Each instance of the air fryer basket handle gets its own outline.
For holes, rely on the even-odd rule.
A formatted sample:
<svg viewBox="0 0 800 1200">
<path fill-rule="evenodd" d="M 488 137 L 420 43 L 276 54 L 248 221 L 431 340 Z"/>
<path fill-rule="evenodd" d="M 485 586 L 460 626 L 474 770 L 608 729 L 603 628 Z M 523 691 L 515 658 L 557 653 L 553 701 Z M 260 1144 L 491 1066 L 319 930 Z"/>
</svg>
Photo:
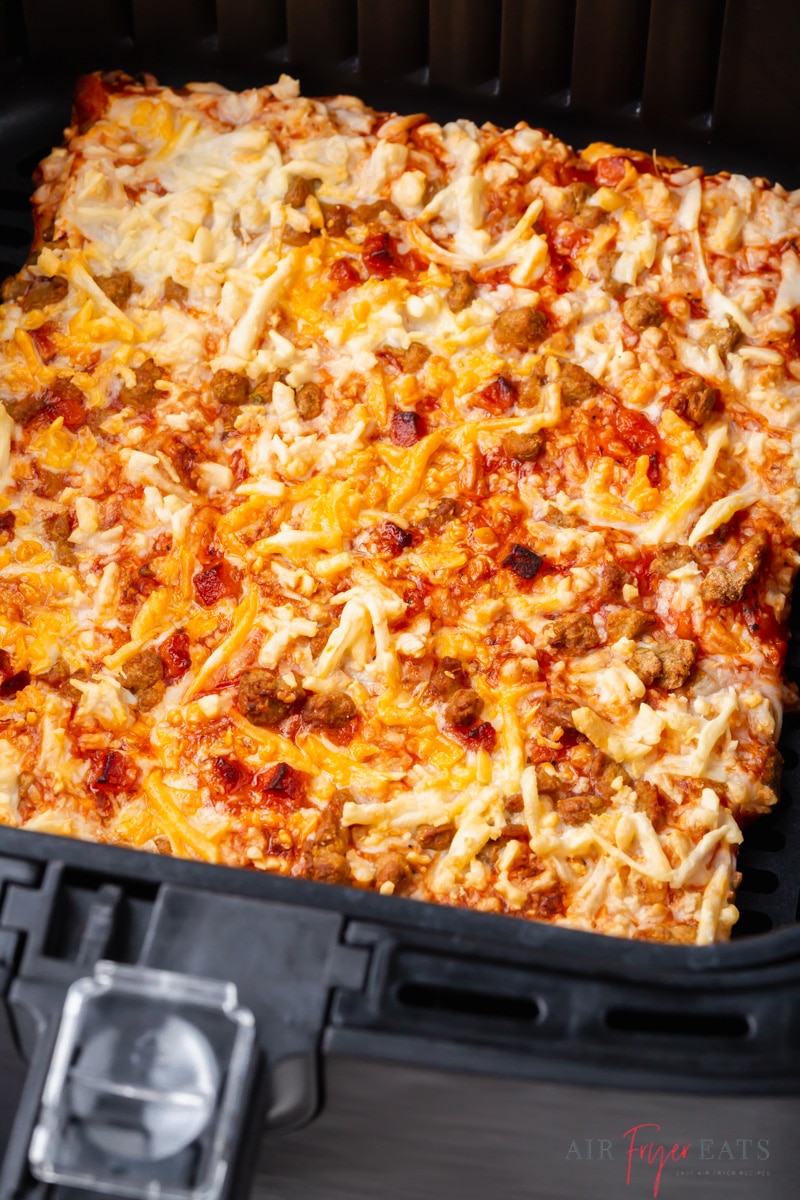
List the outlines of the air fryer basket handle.
<svg viewBox="0 0 800 1200">
<path fill-rule="evenodd" d="M 131 925 L 122 888 L 102 882 L 88 902 L 60 863 L 48 865 L 40 880 L 7 887 L 0 915 L 0 934 L 18 942 L 16 975 L 9 979 L 4 1001 L 28 1069 L 0 1175 L 0 1200 L 40 1196 L 49 1182 L 80 1188 L 83 1196 L 115 1194 L 108 1182 L 97 1191 L 91 1181 L 103 1173 L 128 1179 L 117 1194 L 137 1197 L 136 1179 L 160 1179 L 163 1200 L 182 1200 L 181 1172 L 190 1156 L 202 1168 L 223 1157 L 227 1167 L 215 1200 L 240 1200 L 249 1193 L 251 1168 L 264 1130 L 298 1127 L 313 1118 L 319 1103 L 317 1053 L 332 990 L 362 986 L 368 952 L 342 944 L 343 918 L 335 913 L 163 885 L 140 913 L 135 962 L 127 939 Z M 117 1167 L 112 1161 L 122 1136 L 137 1143 L 140 1166 Z M 60 940 L 58 916 L 65 910 L 71 915 L 68 937 Z M 194 1076 L 186 1082 L 184 1066 L 194 1063 Z M 162 1180 L 166 1162 L 174 1177 Z"/>
</svg>

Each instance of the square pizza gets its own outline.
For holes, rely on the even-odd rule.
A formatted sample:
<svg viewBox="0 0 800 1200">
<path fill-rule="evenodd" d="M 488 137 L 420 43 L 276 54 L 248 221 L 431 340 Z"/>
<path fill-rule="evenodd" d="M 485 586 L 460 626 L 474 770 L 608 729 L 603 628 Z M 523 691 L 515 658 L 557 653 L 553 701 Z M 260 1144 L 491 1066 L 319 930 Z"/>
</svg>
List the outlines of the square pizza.
<svg viewBox="0 0 800 1200">
<path fill-rule="evenodd" d="M 735 921 L 736 856 L 743 824 L 778 801 L 780 715 L 795 695 L 782 678 L 790 592 L 798 563 L 800 191 L 596 142 L 579 153 L 543 130 L 375 112 L 353 97 L 306 99 L 292 79 L 236 94 L 212 83 L 173 89 L 114 73 L 83 78 L 65 143 L 42 162 L 34 196 L 35 246 L 23 270 L 3 284 L 0 317 L 0 819 L 4 824 L 635 938 L 704 944 L 727 938 Z"/>
</svg>

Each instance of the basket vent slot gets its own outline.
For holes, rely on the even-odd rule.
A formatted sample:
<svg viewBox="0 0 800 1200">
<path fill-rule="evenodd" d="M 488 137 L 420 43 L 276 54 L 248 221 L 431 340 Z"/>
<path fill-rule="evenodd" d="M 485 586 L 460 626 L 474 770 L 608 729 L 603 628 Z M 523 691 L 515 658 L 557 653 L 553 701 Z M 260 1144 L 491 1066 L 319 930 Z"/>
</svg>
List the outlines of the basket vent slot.
<svg viewBox="0 0 800 1200">
<path fill-rule="evenodd" d="M 490 993 L 441 985 L 405 982 L 397 989 L 396 998 L 399 1003 L 411 1008 L 493 1019 L 521 1021 L 532 1023 L 538 1020 L 541 1011 L 538 1003 L 532 998 Z"/>
<path fill-rule="evenodd" d="M 683 1013 L 619 1007 L 607 1011 L 605 1022 L 609 1029 L 625 1033 L 688 1038 L 746 1038 L 751 1032 L 751 1024 L 742 1014 L 728 1013 Z"/>
</svg>

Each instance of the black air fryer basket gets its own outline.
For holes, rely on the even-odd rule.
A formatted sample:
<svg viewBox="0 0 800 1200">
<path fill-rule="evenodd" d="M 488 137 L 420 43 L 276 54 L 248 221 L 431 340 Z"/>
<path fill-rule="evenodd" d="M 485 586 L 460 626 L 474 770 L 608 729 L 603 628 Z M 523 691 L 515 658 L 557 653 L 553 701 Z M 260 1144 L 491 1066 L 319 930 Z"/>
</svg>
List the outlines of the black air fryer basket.
<svg viewBox="0 0 800 1200">
<path fill-rule="evenodd" d="M 781 745 L 787 768 L 781 804 L 747 830 L 741 856 L 740 919 L 730 945 L 694 948 L 630 942 L 389 897 L 0 828 L 0 1200 L 83 1200 L 107 1195 L 166 1200 L 375 1200 L 582 1199 L 789 1200 L 800 1193 L 800 910 L 800 714 L 787 714 Z M 282 71 L 299 76 L 305 94 L 353 92 L 378 107 L 509 124 L 523 118 L 577 144 L 601 139 L 800 186 L 800 5 L 783 0 L 215 0 L 7 0 L 0 7 L 0 273 L 18 270 L 29 248 L 31 172 L 68 123 L 75 76 L 98 68 L 153 72 L 166 84 L 209 78 L 236 88 L 273 82 Z M 789 678 L 800 674 L 796 645 L 789 653 Z"/>
</svg>

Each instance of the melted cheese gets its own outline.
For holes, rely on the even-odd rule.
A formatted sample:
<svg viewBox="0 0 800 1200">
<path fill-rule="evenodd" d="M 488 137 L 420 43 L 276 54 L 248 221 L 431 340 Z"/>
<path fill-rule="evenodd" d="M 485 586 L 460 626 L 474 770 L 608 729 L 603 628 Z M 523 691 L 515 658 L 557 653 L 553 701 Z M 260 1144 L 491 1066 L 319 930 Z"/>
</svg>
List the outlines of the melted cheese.
<svg viewBox="0 0 800 1200">
<path fill-rule="evenodd" d="M 736 913 L 728 901 L 741 817 L 768 807 L 775 797 L 754 769 L 778 735 L 783 691 L 766 625 L 702 596 L 710 565 L 730 563 L 747 535 L 765 528 L 772 546 L 748 592 L 783 622 L 798 551 L 797 365 L 786 362 L 800 268 L 787 240 L 800 215 L 800 197 L 747 180 L 649 164 L 602 142 L 577 155 L 544 132 L 376 114 L 351 97 L 310 101 L 288 79 L 238 95 L 212 84 L 174 91 L 125 81 L 106 89 L 106 113 L 44 162 L 35 204 L 56 235 L 19 279 L 67 292 L 40 311 L 8 301 L 0 314 L 0 623 L 5 671 L 29 673 L 32 682 L 1 701 L 0 821 L 285 874 L 350 878 L 356 885 L 612 933 L 709 941 L 727 936 Z M 708 421 L 673 412 L 675 385 L 690 370 L 721 388 Z M 632 331 L 630 297 L 669 304 L 661 324 Z M 663 575 L 651 568 L 654 550 L 676 541 L 697 558 Z M 635 637 L 611 635 L 621 607 L 645 611 L 649 621 Z M 555 178 L 605 179 L 612 164 L 615 185 L 559 186 Z M 674 639 L 692 640 L 697 662 L 677 683 L 686 659 Z M 725 349 L 730 320 L 744 340 Z M 567 710 L 579 739 L 558 725 Z M 681 297 L 702 297 L 702 317 Z"/>
</svg>

